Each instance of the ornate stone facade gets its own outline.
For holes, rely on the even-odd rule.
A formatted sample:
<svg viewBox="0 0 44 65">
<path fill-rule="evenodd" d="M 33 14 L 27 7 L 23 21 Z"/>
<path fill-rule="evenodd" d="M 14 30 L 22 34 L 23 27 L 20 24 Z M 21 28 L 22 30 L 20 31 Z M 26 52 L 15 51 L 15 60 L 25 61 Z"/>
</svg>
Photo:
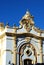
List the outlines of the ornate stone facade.
<svg viewBox="0 0 44 65">
<path fill-rule="evenodd" d="M 11 27 L 7 24 L 4 28 L 4 24 L 2 23 L 0 23 L 0 65 L 8 65 L 12 64 L 17 65 L 23 65 L 27 64 L 25 65 L 40 63 L 44 63 L 44 31 L 39 29 L 34 26 L 34 20 L 33 19 L 34 17 L 27 11 L 25 15 L 24 15 L 20 21 L 20 26 L 18 27 L 15 26 Z"/>
</svg>

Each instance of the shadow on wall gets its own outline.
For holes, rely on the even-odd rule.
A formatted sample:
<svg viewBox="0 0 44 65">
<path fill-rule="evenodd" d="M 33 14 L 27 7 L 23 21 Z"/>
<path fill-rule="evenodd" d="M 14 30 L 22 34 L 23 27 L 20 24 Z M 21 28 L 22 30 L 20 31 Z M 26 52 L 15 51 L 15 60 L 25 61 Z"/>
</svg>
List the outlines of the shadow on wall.
<svg viewBox="0 0 44 65">
<path fill-rule="evenodd" d="M 44 63 L 38 63 L 36 64 L 28 64 L 31 65 L 44 65 Z M 15 64 L 10 64 L 13 65 Z"/>
<path fill-rule="evenodd" d="M 36 64 L 29 64 L 32 65 L 44 65 L 44 63 L 38 63 Z"/>
</svg>

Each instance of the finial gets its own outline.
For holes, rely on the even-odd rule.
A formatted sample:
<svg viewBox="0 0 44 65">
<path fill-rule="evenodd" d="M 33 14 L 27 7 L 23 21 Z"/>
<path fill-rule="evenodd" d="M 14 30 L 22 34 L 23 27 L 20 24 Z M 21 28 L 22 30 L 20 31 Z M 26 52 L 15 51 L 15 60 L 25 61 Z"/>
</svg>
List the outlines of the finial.
<svg viewBox="0 0 44 65">
<path fill-rule="evenodd" d="M 26 14 L 28 15 L 29 14 L 30 16 L 29 10 L 27 8 Z"/>
<path fill-rule="evenodd" d="M 29 12 L 29 9 L 26 10 Z"/>
<path fill-rule="evenodd" d="M 16 27 L 16 24 L 14 22 L 13 27 Z"/>
<path fill-rule="evenodd" d="M 4 27 L 4 25 L 1 21 L 0 23 L 0 27 Z"/>
<path fill-rule="evenodd" d="M 7 21 L 6 25 L 9 26 L 9 23 Z"/>
<path fill-rule="evenodd" d="M 7 21 L 6 25 L 7 29 L 9 27 L 9 23 Z"/>
</svg>

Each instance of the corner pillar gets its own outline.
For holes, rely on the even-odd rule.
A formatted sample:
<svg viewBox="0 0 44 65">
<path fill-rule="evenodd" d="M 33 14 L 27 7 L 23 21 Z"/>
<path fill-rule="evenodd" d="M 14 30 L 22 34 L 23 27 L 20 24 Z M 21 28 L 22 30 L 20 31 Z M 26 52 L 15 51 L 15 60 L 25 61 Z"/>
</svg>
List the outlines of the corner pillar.
<svg viewBox="0 0 44 65">
<path fill-rule="evenodd" d="M 17 50 L 16 41 L 16 36 L 14 37 L 13 48 L 13 57 L 12 55 L 13 59 L 12 57 L 12 63 L 15 65 L 16 65 L 16 57 L 17 59 L 16 54 L 16 48 Z"/>
<path fill-rule="evenodd" d="M 43 61 L 42 50 L 42 40 L 40 40 L 40 63 L 44 62 Z"/>
<path fill-rule="evenodd" d="M 37 63 L 42 63 L 43 61 L 42 50 L 42 40 L 40 38 L 39 43 L 39 48 L 40 52 L 41 53 L 37 54 Z"/>
<path fill-rule="evenodd" d="M 13 43 L 13 50 L 12 59 L 12 63 L 15 65 L 16 65 L 17 54 L 16 53 L 17 48 L 16 41 L 16 35 L 12 38 L 14 38 Z M 16 28 L 14 28 L 13 32 L 16 33 Z"/>
</svg>

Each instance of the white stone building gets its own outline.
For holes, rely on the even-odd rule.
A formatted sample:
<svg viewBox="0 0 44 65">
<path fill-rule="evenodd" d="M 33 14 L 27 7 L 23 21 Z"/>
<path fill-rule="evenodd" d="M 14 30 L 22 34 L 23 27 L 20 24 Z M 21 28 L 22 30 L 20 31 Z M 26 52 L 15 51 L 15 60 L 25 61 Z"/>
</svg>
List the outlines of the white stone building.
<svg viewBox="0 0 44 65">
<path fill-rule="evenodd" d="M 8 25 L 5 26 L 5 28 L 3 23 L 0 23 L 0 65 L 11 65 L 13 63 L 15 65 L 23 65 L 27 64 L 25 65 L 40 63 L 44 63 L 44 31 L 39 29 L 34 26 L 33 16 L 27 11 L 25 15 L 24 15 L 20 21 L 20 26 L 18 27 L 15 26 L 11 27 Z"/>
</svg>

